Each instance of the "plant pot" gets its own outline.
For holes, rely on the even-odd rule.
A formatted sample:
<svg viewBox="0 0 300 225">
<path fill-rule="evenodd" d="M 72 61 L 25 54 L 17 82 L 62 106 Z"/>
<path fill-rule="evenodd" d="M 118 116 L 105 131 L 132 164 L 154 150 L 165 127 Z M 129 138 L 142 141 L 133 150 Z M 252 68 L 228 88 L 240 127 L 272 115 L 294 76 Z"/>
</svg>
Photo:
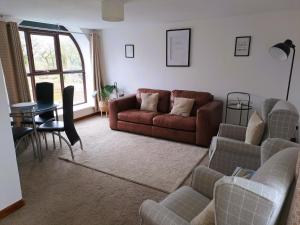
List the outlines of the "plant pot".
<svg viewBox="0 0 300 225">
<path fill-rule="evenodd" d="M 109 111 L 108 102 L 109 101 L 99 101 L 99 108 L 101 112 L 108 112 Z"/>
</svg>

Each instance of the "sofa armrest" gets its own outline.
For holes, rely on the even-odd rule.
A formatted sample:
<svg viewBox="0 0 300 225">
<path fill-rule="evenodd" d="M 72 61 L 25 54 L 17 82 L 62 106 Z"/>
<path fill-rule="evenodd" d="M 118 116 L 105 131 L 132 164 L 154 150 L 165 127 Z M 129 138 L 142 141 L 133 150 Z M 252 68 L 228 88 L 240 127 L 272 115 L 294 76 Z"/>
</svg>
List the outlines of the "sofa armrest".
<svg viewBox="0 0 300 225">
<path fill-rule="evenodd" d="M 131 95 L 124 97 L 117 99 L 116 99 L 109 101 L 109 118 L 110 128 L 113 129 L 117 129 L 118 113 L 125 110 L 132 109 L 136 108 L 137 101 L 136 99 L 136 95 Z"/>
<path fill-rule="evenodd" d="M 210 156 L 209 167 L 222 173 L 226 175 L 231 175 L 237 167 L 241 167 L 253 170 L 257 170 L 260 165 L 260 146 L 252 145 L 242 142 L 226 138 L 220 137 L 214 137 L 210 149 Z"/>
<path fill-rule="evenodd" d="M 221 101 L 212 101 L 199 108 L 197 111 L 196 128 L 196 144 L 199 145 L 207 147 L 209 146 L 211 141 L 212 137 L 216 135 L 218 131 L 219 127 L 220 124 L 222 120 L 223 106 L 223 102 Z"/>
<path fill-rule="evenodd" d="M 227 124 L 221 123 L 219 129 L 218 136 L 223 137 L 229 138 L 241 141 L 245 141 L 246 133 L 247 128 L 243 126 Z"/>
<path fill-rule="evenodd" d="M 213 197 L 214 186 L 216 182 L 224 176 L 222 173 L 216 171 L 204 166 L 198 166 L 193 172 L 192 184 L 192 188 L 210 199 L 214 198 Z"/>
<path fill-rule="evenodd" d="M 278 138 L 269 138 L 262 143 L 261 148 L 261 165 L 271 157 L 278 152 L 286 148 L 293 147 L 299 147 L 300 145 L 296 143 L 282 139 Z"/>
<path fill-rule="evenodd" d="M 191 225 L 187 221 L 180 217 L 176 214 L 162 205 L 151 200 L 147 200 L 142 203 L 142 204 L 139 212 L 141 221 L 140 225 Z"/>
</svg>

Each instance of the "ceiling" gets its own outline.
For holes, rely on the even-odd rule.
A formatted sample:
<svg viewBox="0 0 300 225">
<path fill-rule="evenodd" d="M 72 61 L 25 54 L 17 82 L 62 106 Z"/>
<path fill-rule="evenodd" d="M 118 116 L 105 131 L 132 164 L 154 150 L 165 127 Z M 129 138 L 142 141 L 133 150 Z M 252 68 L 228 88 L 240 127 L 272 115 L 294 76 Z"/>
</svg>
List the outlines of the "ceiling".
<svg viewBox="0 0 300 225">
<path fill-rule="evenodd" d="M 148 23 L 167 22 L 203 19 L 217 17 L 223 17 L 276 11 L 283 10 L 300 9 L 300 0 L 125 0 L 125 22 L 118 23 L 117 25 L 132 23 Z M 39 22 L 43 22 L 73 26 L 84 28 L 99 29 L 112 26 L 116 26 L 116 23 L 110 23 L 102 21 L 101 16 L 101 0 L 0 0 L 0 15 L 6 15 L 21 19 L 32 20 Z"/>
</svg>

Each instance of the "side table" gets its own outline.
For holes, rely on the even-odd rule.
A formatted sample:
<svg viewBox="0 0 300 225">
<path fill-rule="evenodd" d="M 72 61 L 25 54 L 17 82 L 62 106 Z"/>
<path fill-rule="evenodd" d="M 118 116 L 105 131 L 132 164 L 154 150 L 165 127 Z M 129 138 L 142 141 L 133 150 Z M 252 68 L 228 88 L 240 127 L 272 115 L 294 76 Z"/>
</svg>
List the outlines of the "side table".
<svg viewBox="0 0 300 225">
<path fill-rule="evenodd" d="M 227 94 L 226 103 L 225 119 L 225 123 L 227 122 L 228 112 L 230 110 L 240 111 L 239 112 L 239 124 L 237 125 L 242 125 L 242 117 L 244 111 L 247 115 L 246 120 L 246 125 L 248 124 L 249 116 L 249 112 L 252 108 L 251 103 L 251 98 L 249 93 L 241 92 L 230 92 Z"/>
</svg>

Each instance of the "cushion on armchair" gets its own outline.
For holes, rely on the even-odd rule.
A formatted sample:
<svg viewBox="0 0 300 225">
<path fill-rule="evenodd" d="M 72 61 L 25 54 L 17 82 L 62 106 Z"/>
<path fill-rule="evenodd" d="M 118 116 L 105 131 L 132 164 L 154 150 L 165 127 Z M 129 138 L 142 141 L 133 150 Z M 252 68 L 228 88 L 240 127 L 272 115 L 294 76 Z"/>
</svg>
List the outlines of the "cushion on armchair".
<svg viewBox="0 0 300 225">
<path fill-rule="evenodd" d="M 256 111 L 251 115 L 251 117 L 248 124 L 246 132 L 246 136 L 245 143 L 255 145 L 259 145 L 261 141 L 264 131 L 264 122 L 261 118 Z"/>
<path fill-rule="evenodd" d="M 201 213 L 196 216 L 191 222 L 191 225 L 215 225 L 215 212 L 214 201 L 212 200 Z"/>
</svg>

